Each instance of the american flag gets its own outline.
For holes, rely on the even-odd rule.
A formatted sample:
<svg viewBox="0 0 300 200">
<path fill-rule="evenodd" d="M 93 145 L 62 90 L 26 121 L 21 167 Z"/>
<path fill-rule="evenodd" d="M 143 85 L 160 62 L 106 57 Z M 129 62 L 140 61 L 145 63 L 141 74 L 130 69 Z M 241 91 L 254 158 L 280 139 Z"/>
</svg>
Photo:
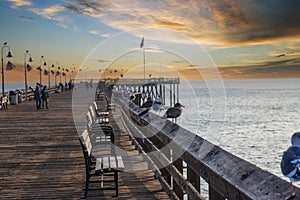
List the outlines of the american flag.
<svg viewBox="0 0 300 200">
<path fill-rule="evenodd" d="M 32 68 L 28 63 L 26 66 L 28 72 L 32 70 Z"/>
<path fill-rule="evenodd" d="M 144 46 L 144 37 L 143 37 L 140 44 L 140 48 L 143 48 Z"/>
<path fill-rule="evenodd" d="M 9 60 L 6 67 L 6 70 L 11 70 L 15 68 L 16 67 L 13 63 L 12 64 Z"/>
</svg>

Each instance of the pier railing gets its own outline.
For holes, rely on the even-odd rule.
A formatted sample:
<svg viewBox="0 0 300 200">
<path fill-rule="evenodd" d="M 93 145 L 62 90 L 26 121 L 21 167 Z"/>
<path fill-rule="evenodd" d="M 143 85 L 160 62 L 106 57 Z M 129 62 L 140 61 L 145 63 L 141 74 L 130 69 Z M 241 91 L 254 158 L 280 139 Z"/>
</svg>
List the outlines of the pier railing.
<svg viewBox="0 0 300 200">
<path fill-rule="evenodd" d="M 118 79 L 101 79 L 102 82 L 103 80 L 106 84 L 111 85 L 139 85 L 156 84 L 170 84 L 170 83 L 174 84 L 178 84 L 180 83 L 180 79 L 178 78 L 156 78 L 138 79 L 122 79 L 116 78 Z"/>
<path fill-rule="evenodd" d="M 148 163 L 150 168 L 155 172 L 156 176 L 171 199 L 205 199 L 201 196 L 200 183 L 200 176 L 208 185 L 208 198 L 214 200 L 220 200 L 231 199 L 235 200 L 264 199 L 283 199 L 289 195 L 289 183 L 282 179 L 232 154 L 191 132 L 168 120 L 164 120 L 159 116 L 142 109 L 135 105 L 119 98 L 116 98 L 122 109 L 122 117 L 125 127 L 131 134 L 131 138 L 136 147 L 144 156 Z M 295 188 L 296 193 L 300 193 L 299 189 Z"/>
<path fill-rule="evenodd" d="M 7 100 L 7 101 L 12 103 L 12 97 L 10 96 L 15 95 L 16 97 L 17 104 L 25 101 L 26 99 L 26 95 L 25 90 L 12 90 L 8 92 L 6 92 L 5 97 Z M 32 89 L 28 89 L 27 92 L 27 100 L 33 100 L 34 98 L 34 90 Z M 50 86 L 49 91 L 51 94 L 56 92 L 59 91 L 58 88 L 60 86 Z M 2 99 L 2 94 L 0 94 L 0 99 Z"/>
</svg>

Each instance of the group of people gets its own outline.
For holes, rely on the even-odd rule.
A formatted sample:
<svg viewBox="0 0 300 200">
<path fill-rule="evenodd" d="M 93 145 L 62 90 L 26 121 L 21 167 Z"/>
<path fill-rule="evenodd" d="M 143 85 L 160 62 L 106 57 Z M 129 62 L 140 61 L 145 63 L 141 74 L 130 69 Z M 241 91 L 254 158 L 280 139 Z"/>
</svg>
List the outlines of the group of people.
<svg viewBox="0 0 300 200">
<path fill-rule="evenodd" d="M 50 94 L 49 90 L 48 90 L 46 85 L 41 88 L 43 89 L 40 89 L 40 85 L 37 85 L 34 92 L 34 97 L 36 101 L 36 107 L 37 111 L 39 109 L 44 109 L 45 106 L 47 110 L 48 109 L 49 109 L 48 105 Z"/>
</svg>

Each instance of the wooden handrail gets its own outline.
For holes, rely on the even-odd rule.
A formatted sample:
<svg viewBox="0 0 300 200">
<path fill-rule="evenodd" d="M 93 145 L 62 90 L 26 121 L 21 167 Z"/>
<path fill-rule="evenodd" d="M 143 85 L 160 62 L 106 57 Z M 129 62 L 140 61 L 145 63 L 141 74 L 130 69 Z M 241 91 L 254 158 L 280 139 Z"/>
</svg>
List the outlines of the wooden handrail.
<svg viewBox="0 0 300 200">
<path fill-rule="evenodd" d="M 177 124 L 174 124 L 168 120 L 163 121 L 160 116 L 145 112 L 144 110 L 133 104 L 129 105 L 127 101 L 121 100 L 117 100 L 122 110 L 122 117 L 126 126 L 131 134 L 132 139 L 136 141 L 137 145 L 143 151 L 145 156 L 152 161 L 155 168 L 161 171 L 157 174 L 161 174 L 164 178 L 163 186 L 167 182 L 171 184 L 170 177 L 173 177 L 173 185 L 165 188 L 174 188 L 166 193 L 170 194 L 174 191 L 179 199 L 183 199 L 183 194 L 187 195 L 189 199 L 201 199 L 200 188 L 200 176 L 209 184 L 209 199 L 237 199 L 241 200 L 258 199 L 283 199 L 289 195 L 289 183 L 273 174 L 262 169 L 226 151 L 220 147 L 181 127 Z M 187 179 L 183 178 L 183 161 L 187 166 Z M 300 194 L 300 189 L 295 187 L 296 193 Z"/>
<path fill-rule="evenodd" d="M 30 89 L 28 89 L 27 92 L 27 99 L 29 100 L 33 100 L 34 98 L 34 90 Z M 50 86 L 50 88 L 46 88 L 49 90 L 50 94 L 56 93 L 54 92 L 56 91 L 58 86 Z M 22 90 L 22 95 L 21 93 L 22 97 L 22 101 L 24 101 L 26 99 L 25 92 L 26 91 Z"/>
</svg>

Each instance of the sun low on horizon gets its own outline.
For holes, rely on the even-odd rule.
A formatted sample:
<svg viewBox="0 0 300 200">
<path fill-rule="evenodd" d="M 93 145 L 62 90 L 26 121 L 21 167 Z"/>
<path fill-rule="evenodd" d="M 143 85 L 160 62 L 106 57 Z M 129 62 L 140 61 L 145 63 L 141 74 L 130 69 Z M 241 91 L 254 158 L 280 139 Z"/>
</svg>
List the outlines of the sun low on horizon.
<svg viewBox="0 0 300 200">
<path fill-rule="evenodd" d="M 38 81 L 40 75 L 36 68 L 40 67 L 44 70 L 65 72 L 67 77 L 71 78 L 71 72 L 89 71 L 96 76 L 126 77 L 127 72 L 146 63 L 147 72 L 133 73 L 138 77 L 156 77 L 167 76 L 174 70 L 182 74 L 188 79 L 201 79 L 206 78 L 199 74 L 195 73 L 199 67 L 199 63 L 193 63 L 194 58 L 200 57 L 196 52 L 191 55 L 191 45 L 197 44 L 207 56 L 211 63 L 202 63 L 200 68 L 208 71 L 215 66 L 223 79 L 280 78 L 289 78 L 300 77 L 300 28 L 298 11 L 300 7 L 300 2 L 295 0 L 292 4 L 278 0 L 270 0 L 260 1 L 256 0 L 242 1 L 234 0 L 213 2 L 208 0 L 190 0 L 183 2 L 178 0 L 156 1 L 131 1 L 63 0 L 46 1 L 34 0 L 5 0 L 0 2 L 1 10 L 1 29 L 0 40 L 2 47 L 2 54 L 5 69 L 9 60 L 17 67 L 11 70 L 5 70 L 5 82 L 24 82 L 24 65 L 29 64 L 33 67 L 28 73 L 28 79 L 33 82 Z M 167 42 L 171 44 L 166 51 L 161 50 Z M 13 54 L 12 58 L 5 57 L 9 50 Z M 106 47 L 98 55 L 96 49 Z M 152 34 L 154 29 L 160 30 L 159 34 Z M 32 57 L 33 62 L 28 62 L 28 57 Z M 140 45 L 143 38 L 143 48 Z M 145 54 L 143 61 L 143 50 Z"/>
</svg>

